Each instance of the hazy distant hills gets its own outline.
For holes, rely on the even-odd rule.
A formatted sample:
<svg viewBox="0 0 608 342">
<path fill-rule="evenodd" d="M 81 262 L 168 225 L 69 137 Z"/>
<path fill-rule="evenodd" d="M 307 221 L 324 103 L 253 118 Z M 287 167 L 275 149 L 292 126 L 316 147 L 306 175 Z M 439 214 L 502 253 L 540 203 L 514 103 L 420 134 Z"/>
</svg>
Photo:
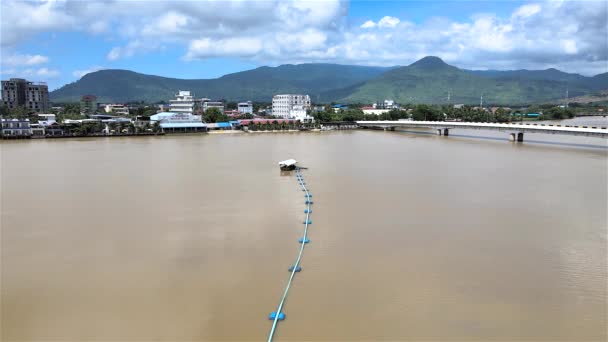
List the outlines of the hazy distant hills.
<svg viewBox="0 0 608 342">
<path fill-rule="evenodd" d="M 273 94 L 284 93 L 308 93 L 314 101 L 323 101 L 334 100 L 325 97 L 325 93 L 335 91 L 341 98 L 351 93 L 340 94 L 340 89 L 354 86 L 376 77 L 390 69 L 386 67 L 375 67 L 328 64 L 301 64 L 299 65 L 283 65 L 276 67 L 261 67 L 251 70 L 229 74 L 216 79 L 178 79 L 142 74 L 126 70 L 102 70 L 87 74 L 76 82 L 61 87 L 50 94 L 52 101 L 59 102 L 78 101 L 83 94 L 95 94 L 101 102 L 110 101 L 114 102 L 145 101 L 149 102 L 166 101 L 174 97 L 178 90 L 189 90 L 194 92 L 196 96 L 214 99 L 225 99 L 231 101 L 247 100 L 260 101 L 271 101 Z"/>
<path fill-rule="evenodd" d="M 568 74 L 555 69 L 539 70 L 491 71 L 479 71 L 463 70 L 447 64 L 437 57 L 426 57 L 408 66 L 396 68 L 366 82 L 345 98 L 345 102 L 372 102 L 380 98 L 391 98 L 400 103 L 447 103 L 448 92 L 452 103 L 478 104 L 483 94 L 484 103 L 493 104 L 516 104 L 533 103 L 553 101 L 564 97 L 567 89 L 570 97 L 591 93 L 603 89 L 608 89 L 606 78 L 607 74 L 603 74 L 592 77 L 587 77 L 576 74 Z"/>
<path fill-rule="evenodd" d="M 85 75 L 78 81 L 64 86 L 50 93 L 52 101 L 59 102 L 78 101 L 82 94 L 95 94 L 101 102 L 119 102 L 140 101 L 153 102 L 170 100 L 178 90 L 192 90 L 198 96 L 232 101 L 247 100 L 270 102 L 273 94 L 282 93 L 308 93 L 314 102 L 370 103 L 389 98 L 401 103 L 448 103 L 447 94 L 451 93 L 450 103 L 478 104 L 483 93 L 484 103 L 493 104 L 518 104 L 554 101 L 564 97 L 567 89 L 571 97 L 589 94 L 608 88 L 608 73 L 587 77 L 577 74 L 566 73 L 555 69 L 499 71 L 494 70 L 482 71 L 463 70 L 447 64 L 437 57 L 426 57 L 408 66 L 388 68 L 330 64 L 314 64 L 284 65 L 276 67 L 263 67 L 231 74 L 215 79 L 184 80 L 143 74 L 125 70 L 102 70 Z"/>
</svg>

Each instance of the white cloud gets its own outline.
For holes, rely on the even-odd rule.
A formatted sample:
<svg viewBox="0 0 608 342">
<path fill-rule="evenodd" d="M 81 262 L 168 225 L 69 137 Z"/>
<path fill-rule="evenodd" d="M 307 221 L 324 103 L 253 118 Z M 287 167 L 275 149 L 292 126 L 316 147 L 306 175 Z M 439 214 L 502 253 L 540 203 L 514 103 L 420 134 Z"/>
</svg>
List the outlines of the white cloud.
<svg viewBox="0 0 608 342">
<path fill-rule="evenodd" d="M 117 42 L 107 53 L 107 59 L 112 61 L 161 49 L 167 45 L 183 51 L 184 59 L 190 60 L 221 56 L 235 56 L 266 64 L 306 62 L 329 62 L 376 65 L 405 65 L 427 55 L 436 55 L 455 65 L 468 68 L 484 67 L 501 69 L 554 67 L 589 73 L 605 72 L 608 61 L 607 30 L 608 10 L 606 1 L 539 1 L 523 5 L 506 15 L 472 13 L 469 19 L 430 18 L 427 22 L 409 23 L 392 16 L 386 16 L 377 21 L 368 20 L 361 25 L 351 26 L 347 20 L 348 2 L 337 0 L 315 1 L 243 0 L 202 2 L 194 1 L 78 1 L 64 0 L 60 1 L 0 1 L 2 12 L 2 47 L 13 46 L 39 32 L 75 31 L 99 35 Z M 101 18 L 100 13 L 112 13 Z"/>
<path fill-rule="evenodd" d="M 80 78 L 87 74 L 97 71 L 105 69 L 104 67 L 95 65 L 97 66 L 91 66 L 90 68 L 82 70 L 74 70 L 72 73 L 72 75 L 78 78 Z"/>
<path fill-rule="evenodd" d="M 9 66 L 30 66 L 48 63 L 49 59 L 47 56 L 39 55 L 26 55 L 14 54 L 12 55 L 2 57 L 2 64 Z"/>
<path fill-rule="evenodd" d="M 378 26 L 382 28 L 393 28 L 397 26 L 399 24 L 400 20 L 397 18 L 389 16 L 385 16 L 378 22 Z"/>
<path fill-rule="evenodd" d="M 31 80 L 42 80 L 42 81 L 58 77 L 61 73 L 55 69 L 51 69 L 44 67 L 40 68 L 36 68 L 16 69 L 8 69 L 2 70 L 2 75 L 27 78 Z"/>
<path fill-rule="evenodd" d="M 191 42 L 187 53 L 184 59 L 188 60 L 200 58 L 224 56 L 231 56 L 248 57 L 253 56 L 260 52 L 262 48 L 262 42 L 256 38 L 244 37 L 242 38 L 232 38 L 217 40 L 213 40 L 209 38 L 197 39 Z"/>
<path fill-rule="evenodd" d="M 123 58 L 131 57 L 136 54 L 140 53 L 144 53 L 157 50 L 162 49 L 163 45 L 160 45 L 158 41 L 151 41 L 153 40 L 145 41 L 137 39 L 129 42 L 126 46 L 117 46 L 112 48 L 105 57 L 110 61 L 114 61 Z"/>
<path fill-rule="evenodd" d="M 513 15 L 515 16 L 522 17 L 529 17 L 538 13 L 541 11 L 541 6 L 538 4 L 528 4 L 520 7 L 515 11 Z"/>
<path fill-rule="evenodd" d="M 368 28 L 372 28 L 376 27 L 376 23 L 374 21 L 368 20 L 359 27 L 366 29 Z"/>
</svg>

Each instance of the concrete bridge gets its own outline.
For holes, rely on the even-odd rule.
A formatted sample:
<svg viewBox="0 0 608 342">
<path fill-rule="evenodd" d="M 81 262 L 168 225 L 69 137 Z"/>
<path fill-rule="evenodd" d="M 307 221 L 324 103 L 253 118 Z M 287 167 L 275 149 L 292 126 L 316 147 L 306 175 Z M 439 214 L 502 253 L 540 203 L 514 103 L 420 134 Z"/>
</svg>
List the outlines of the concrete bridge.
<svg viewBox="0 0 608 342">
<path fill-rule="evenodd" d="M 443 121 L 416 121 L 401 120 L 397 121 L 356 121 L 359 126 L 365 128 L 378 128 L 386 130 L 394 130 L 399 127 L 409 128 L 416 127 L 436 129 L 438 135 L 449 136 L 449 129 L 467 129 L 486 130 L 503 131 L 509 133 L 511 141 L 516 141 L 523 142 L 524 138 L 524 133 L 533 133 L 556 134 L 582 136 L 587 136 L 603 138 L 608 138 L 608 127 L 584 126 L 556 125 L 550 124 L 510 123 L 491 123 L 469 122 Z"/>
</svg>

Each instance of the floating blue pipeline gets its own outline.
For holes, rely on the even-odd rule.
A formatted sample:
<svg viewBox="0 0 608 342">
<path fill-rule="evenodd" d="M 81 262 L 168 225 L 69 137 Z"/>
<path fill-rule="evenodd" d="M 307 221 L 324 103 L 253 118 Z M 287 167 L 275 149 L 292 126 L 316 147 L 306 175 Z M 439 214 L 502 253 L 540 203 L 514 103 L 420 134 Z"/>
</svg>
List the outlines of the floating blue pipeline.
<svg viewBox="0 0 608 342">
<path fill-rule="evenodd" d="M 310 241 L 307 236 L 309 225 L 313 223 L 310 219 L 312 201 L 311 200 L 312 196 L 307 189 L 302 176 L 301 169 L 297 168 L 296 171 L 296 175 L 299 184 L 302 188 L 302 191 L 305 192 L 306 202 L 305 200 L 306 207 L 304 211 L 306 217 L 304 223 L 304 229 L 302 237 L 298 241 L 300 244 L 299 252 L 295 263 L 289 267 L 290 276 L 284 291 L 283 295 L 275 312 L 270 313 L 269 319 L 273 321 L 271 330 L 268 336 L 268 342 L 272 341 L 274 334 L 276 330 L 278 321 L 285 320 L 286 316 L 282 311 L 284 305 L 293 279 L 296 273 L 302 270 L 300 263 L 303 253 L 305 245 L 309 243 Z"/>
</svg>

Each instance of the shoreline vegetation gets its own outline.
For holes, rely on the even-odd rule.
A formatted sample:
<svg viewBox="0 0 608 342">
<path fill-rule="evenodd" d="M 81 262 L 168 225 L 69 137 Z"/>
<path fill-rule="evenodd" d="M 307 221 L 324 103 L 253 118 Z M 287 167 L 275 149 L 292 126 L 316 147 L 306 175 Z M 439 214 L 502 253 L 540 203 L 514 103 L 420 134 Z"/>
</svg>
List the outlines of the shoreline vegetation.
<svg viewBox="0 0 608 342">
<path fill-rule="evenodd" d="M 577 104 L 557 106 L 553 104 L 535 105 L 523 108 L 495 107 L 476 107 L 465 105 L 446 105 L 406 104 L 397 108 L 380 110 L 381 113 L 373 114 L 364 105 L 333 105 L 318 106 L 310 113 L 314 122 L 286 121 L 271 115 L 255 115 L 248 114 L 238 117 L 229 117 L 218 109 L 213 108 L 201 113 L 205 123 L 231 123 L 219 129 L 210 127 L 205 134 L 232 134 L 237 133 L 321 131 L 340 129 L 357 129 L 356 121 L 408 120 L 419 121 L 451 121 L 500 123 L 525 122 L 568 119 L 589 114 L 605 116 L 608 110 L 605 106 L 584 106 Z M 164 131 L 158 121 L 150 121 L 150 116 L 156 113 L 155 107 L 145 105 L 140 103 L 139 107 L 128 115 L 117 117 L 121 120 L 103 121 L 96 116 L 81 114 L 79 106 L 67 104 L 56 114 L 57 120 L 50 126 L 32 125 L 29 133 L 24 136 L 2 134 L 2 139 L 91 137 L 142 136 L 172 134 L 192 134 L 187 132 L 176 133 Z M 3 118 L 29 119 L 30 124 L 41 120 L 37 113 L 28 113 L 20 109 L 8 111 L 4 106 L 2 110 Z M 255 122 L 254 118 L 260 118 L 262 122 Z"/>
</svg>

